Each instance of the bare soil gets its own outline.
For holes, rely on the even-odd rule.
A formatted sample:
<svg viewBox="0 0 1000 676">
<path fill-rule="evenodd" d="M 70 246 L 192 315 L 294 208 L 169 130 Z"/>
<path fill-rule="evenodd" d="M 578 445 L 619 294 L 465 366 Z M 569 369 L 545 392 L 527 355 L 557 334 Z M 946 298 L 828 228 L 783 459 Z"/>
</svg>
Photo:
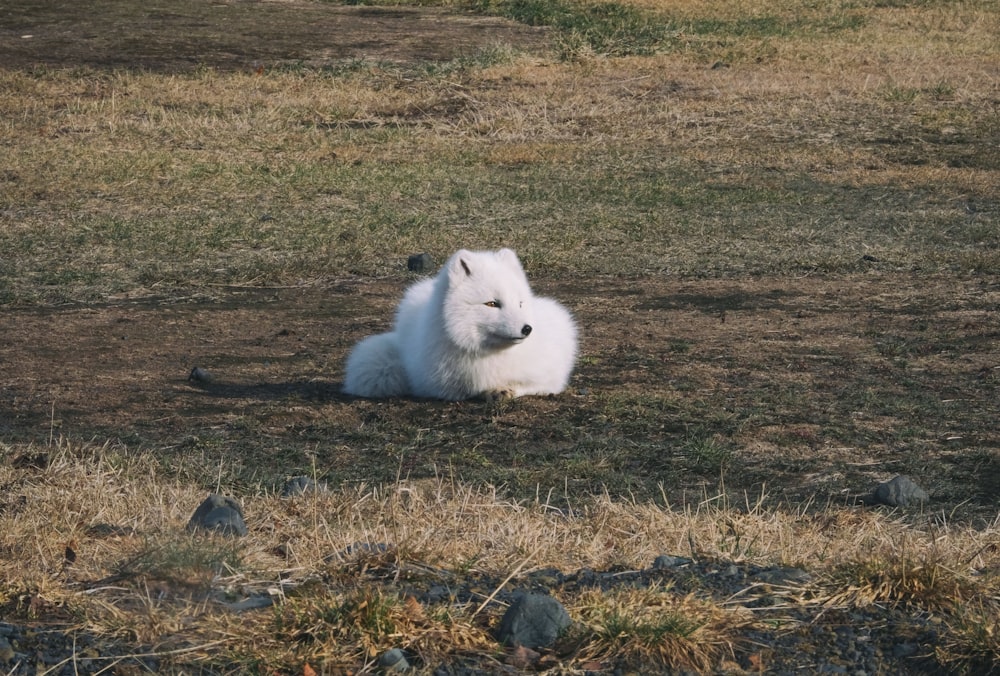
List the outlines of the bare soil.
<svg viewBox="0 0 1000 676">
<path fill-rule="evenodd" d="M 279 486 L 285 477 L 314 470 L 333 483 L 393 481 L 399 473 L 418 479 L 449 469 L 464 480 L 504 485 L 522 497 L 554 485 L 568 497 L 599 491 L 686 500 L 716 489 L 720 476 L 733 494 L 767 495 L 784 503 L 847 503 L 897 473 L 908 474 L 932 494 L 934 507 L 977 520 L 991 518 L 1000 485 L 1000 434 L 993 423 L 1000 367 L 997 321 L 1000 287 L 992 278 L 943 279 L 875 274 L 832 278 L 715 280 L 641 279 L 540 280 L 535 286 L 571 306 L 583 330 L 581 362 L 568 391 L 558 397 L 526 398 L 496 410 L 481 402 L 369 401 L 352 399 L 339 393 L 343 359 L 355 340 L 388 328 L 392 310 L 409 279 L 348 279 L 297 289 L 221 289 L 213 299 L 169 299 L 50 309 L 8 309 L 0 317 L 0 436 L 42 443 L 58 435 L 163 449 L 164 457 L 195 458 L 191 480 L 211 485 L 221 464 L 228 484 Z M 211 374 L 210 382 L 189 379 L 196 365 Z"/>
<path fill-rule="evenodd" d="M 528 53 L 547 50 L 546 30 L 496 18 L 461 13 L 440 8 L 345 6 L 290 0 L 262 2 L 178 0 L 156 4 L 137 12 L 130 2 L 103 0 L 93 3 L 54 3 L 19 0 L 0 10 L 0 62 L 7 68 L 54 67 L 126 68 L 175 73 L 205 67 L 226 71 L 299 64 L 325 66 L 355 60 L 398 62 L 432 62 L 472 56 L 482 48 L 498 44 L 510 45 Z"/>
</svg>

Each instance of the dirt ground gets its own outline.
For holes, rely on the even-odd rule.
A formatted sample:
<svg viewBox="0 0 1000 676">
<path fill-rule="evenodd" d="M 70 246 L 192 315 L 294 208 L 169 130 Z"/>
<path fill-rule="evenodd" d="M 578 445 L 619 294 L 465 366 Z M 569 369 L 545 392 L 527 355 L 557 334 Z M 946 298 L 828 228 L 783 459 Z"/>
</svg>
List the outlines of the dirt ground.
<svg viewBox="0 0 1000 676">
<path fill-rule="evenodd" d="M 437 8 L 341 6 L 291 0 L 264 2 L 177 0 L 139 12 L 122 0 L 105 0 L 95 3 L 51 3 L 19 0 L 0 10 L 0 62 L 7 68 L 48 67 L 139 68 L 155 71 L 179 72 L 205 66 L 221 70 L 246 70 L 287 65 L 330 66 L 353 60 L 397 62 L 441 61 L 472 56 L 484 47 L 499 44 L 511 45 L 526 53 L 548 49 L 546 30 L 497 18 L 462 14 Z"/>
<path fill-rule="evenodd" d="M 733 280 L 605 279 L 535 285 L 565 302 L 577 315 L 583 334 L 580 364 L 568 391 L 558 397 L 521 399 L 508 410 L 490 411 L 481 402 L 356 401 L 339 393 L 344 356 L 356 339 L 386 328 L 406 278 L 388 280 L 347 279 L 299 289 L 222 289 L 214 300 L 177 299 L 40 310 L 7 309 L 0 317 L 0 437 L 44 444 L 53 437 L 120 441 L 217 463 L 244 458 L 228 481 L 279 485 L 282 478 L 315 466 L 331 482 L 392 481 L 400 470 L 413 477 L 430 476 L 448 465 L 463 478 L 504 485 L 527 494 L 537 482 L 597 491 L 603 485 L 653 496 L 663 487 L 674 498 L 715 484 L 723 472 L 728 489 L 790 501 L 844 502 L 898 473 L 908 474 L 932 494 L 935 507 L 990 519 L 1000 487 L 1000 437 L 994 420 L 1000 357 L 996 318 L 1000 288 L 991 278 L 929 279 L 918 276 Z M 189 379 L 196 365 L 212 375 L 208 383 Z"/>
</svg>

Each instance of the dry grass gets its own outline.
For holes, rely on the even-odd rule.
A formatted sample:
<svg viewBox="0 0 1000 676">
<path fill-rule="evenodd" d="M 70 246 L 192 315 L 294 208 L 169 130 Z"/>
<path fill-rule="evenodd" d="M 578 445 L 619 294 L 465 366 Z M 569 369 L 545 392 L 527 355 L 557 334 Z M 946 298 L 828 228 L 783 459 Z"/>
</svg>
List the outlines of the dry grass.
<svg viewBox="0 0 1000 676">
<path fill-rule="evenodd" d="M 510 502 L 491 489 L 456 484 L 446 479 L 344 490 L 284 500 L 261 492 L 242 499 L 251 535 L 239 540 L 190 535 L 183 527 L 203 494 L 173 481 L 151 454 L 113 446 L 94 447 L 62 443 L 51 448 L 4 446 L 5 458 L 47 456 L 44 468 L 4 463 L 0 480 L 6 488 L 0 514 L 2 605 L 7 620 L 61 617 L 65 626 L 138 644 L 167 661 L 242 664 L 262 671 L 305 663 L 333 668 L 369 664 L 388 648 L 403 647 L 429 665 L 459 654 L 502 655 L 491 634 L 502 608 L 482 612 L 478 603 L 424 605 L 395 588 L 392 579 L 457 578 L 474 572 L 500 579 L 550 566 L 569 572 L 581 568 L 643 568 L 662 552 L 765 565 L 803 565 L 819 581 L 793 592 L 785 601 L 822 608 L 904 603 L 915 611 L 941 613 L 953 624 L 942 647 L 942 660 L 997 659 L 991 616 L 997 603 L 998 528 L 973 529 L 944 526 L 932 529 L 876 512 L 844 512 L 840 507 L 804 513 L 760 509 L 751 503 L 738 510 L 721 498 L 707 500 L 697 509 L 629 503 L 605 496 L 584 499 L 569 513 L 544 502 Z M 731 600 L 683 594 L 655 587 L 608 592 L 584 591 L 563 599 L 577 625 L 557 657 L 564 666 L 637 662 L 708 671 L 732 656 L 756 621 L 751 612 Z M 269 597 L 275 607 L 237 613 L 231 603 Z M 965 612 L 975 602 L 980 611 Z"/>
<path fill-rule="evenodd" d="M 755 624 L 750 612 L 743 609 L 727 611 L 716 604 L 700 601 L 691 595 L 681 596 L 667 589 L 650 588 L 641 590 L 627 590 L 609 593 L 587 592 L 575 601 L 574 610 L 588 633 L 585 637 L 586 644 L 579 656 L 585 659 L 673 669 L 693 669 L 701 673 L 710 672 L 728 658 L 734 658 L 734 646 L 741 642 L 740 632 Z"/>
<path fill-rule="evenodd" d="M 331 269 L 385 275 L 387 262 L 421 249 L 443 256 L 460 240 L 470 246 L 510 245 L 554 272 L 723 274 L 851 270 L 865 253 L 906 268 L 995 270 L 995 194 L 998 128 L 995 114 L 998 18 L 993 2 L 923 3 L 863 10 L 852 5 L 787 2 L 764 9 L 753 3 L 669 3 L 646 9 L 685 21 L 708 21 L 701 34 L 686 32 L 660 56 L 609 58 L 593 56 L 566 63 L 486 45 L 477 56 L 434 67 L 360 61 L 318 68 L 164 74 L 122 71 L 66 70 L 0 72 L 2 143 L 18 149 L 4 175 L 2 244 L 7 251 L 2 292 L 7 301 L 97 299 L 118 293 L 154 293 L 209 283 L 303 283 L 319 279 Z M 728 24 L 764 13 L 779 22 L 740 32 Z M 820 30 L 840 16 L 864 19 L 843 29 Z"/>
</svg>

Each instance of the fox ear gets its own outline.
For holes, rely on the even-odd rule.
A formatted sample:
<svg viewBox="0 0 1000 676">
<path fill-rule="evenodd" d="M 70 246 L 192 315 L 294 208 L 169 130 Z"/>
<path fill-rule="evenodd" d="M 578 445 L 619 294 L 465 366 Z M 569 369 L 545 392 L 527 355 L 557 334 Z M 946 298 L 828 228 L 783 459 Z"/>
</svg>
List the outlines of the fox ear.
<svg viewBox="0 0 1000 676">
<path fill-rule="evenodd" d="M 472 256 L 470 251 L 463 249 L 455 253 L 450 259 L 448 267 L 448 273 L 449 281 L 454 283 L 472 275 L 472 267 L 470 263 Z"/>
<path fill-rule="evenodd" d="M 518 270 L 523 270 L 522 266 L 516 253 L 511 248 L 502 248 L 497 253 L 498 258 L 507 265 Z"/>
</svg>

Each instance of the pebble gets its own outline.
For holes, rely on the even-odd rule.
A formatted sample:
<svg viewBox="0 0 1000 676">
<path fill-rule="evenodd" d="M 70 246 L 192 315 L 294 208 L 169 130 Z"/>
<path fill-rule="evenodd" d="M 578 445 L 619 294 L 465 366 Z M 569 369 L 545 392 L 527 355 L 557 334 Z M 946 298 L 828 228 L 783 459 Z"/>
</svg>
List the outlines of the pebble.
<svg viewBox="0 0 1000 676">
<path fill-rule="evenodd" d="M 664 554 L 664 555 L 657 556 L 652 565 L 653 570 L 670 569 L 677 568 L 688 565 L 692 563 L 692 559 L 688 558 Z"/>
<path fill-rule="evenodd" d="M 908 477 L 901 475 L 880 484 L 876 487 L 873 496 L 877 502 L 891 506 L 905 507 L 915 503 L 922 503 L 929 500 L 929 495 Z"/>
<path fill-rule="evenodd" d="M 563 631 L 570 626 L 571 620 L 566 610 L 559 601 L 549 595 L 526 593 L 517 596 L 502 618 L 497 636 L 500 643 L 515 646 L 520 645 L 530 649 L 535 649 L 552 645 Z"/>
<path fill-rule="evenodd" d="M 187 524 L 187 530 L 192 531 L 204 530 L 231 536 L 245 536 L 249 533 L 244 521 L 242 510 L 238 502 L 231 498 L 211 493 L 198 507 Z"/>
<path fill-rule="evenodd" d="M 770 568 L 758 572 L 752 576 L 752 579 L 769 584 L 776 585 L 793 585 L 804 584 L 810 582 L 812 578 L 808 572 L 800 568 Z"/>
<path fill-rule="evenodd" d="M 0 637 L 0 663 L 8 663 L 14 659 L 16 654 L 10 642 L 5 637 Z"/>
<path fill-rule="evenodd" d="M 284 498 L 300 496 L 309 493 L 315 493 L 319 494 L 328 492 L 327 484 L 323 482 L 317 482 L 312 478 L 308 476 L 297 476 L 288 480 L 284 485 L 281 495 Z"/>
<path fill-rule="evenodd" d="M 388 671 L 404 671 L 410 668 L 410 665 L 403 650 L 397 648 L 393 648 L 383 653 L 379 659 L 379 665 Z"/>
<path fill-rule="evenodd" d="M 190 372 L 188 377 L 188 381 L 198 383 L 209 383 L 214 380 L 214 376 L 208 371 L 195 365 Z"/>
</svg>

